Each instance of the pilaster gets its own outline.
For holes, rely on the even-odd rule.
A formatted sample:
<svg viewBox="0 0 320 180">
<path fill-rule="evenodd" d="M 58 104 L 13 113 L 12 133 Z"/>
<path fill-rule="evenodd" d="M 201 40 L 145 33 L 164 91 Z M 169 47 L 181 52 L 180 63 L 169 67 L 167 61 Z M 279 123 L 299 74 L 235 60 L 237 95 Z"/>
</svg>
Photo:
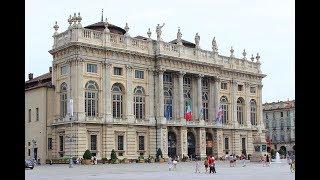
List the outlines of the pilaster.
<svg viewBox="0 0 320 180">
<path fill-rule="evenodd" d="M 133 93 L 132 80 L 133 80 L 132 76 L 133 72 L 133 68 L 129 65 L 126 65 L 126 97 L 127 95 L 126 102 L 126 116 L 128 123 L 134 123 L 134 118 L 133 107 Z"/>
<path fill-rule="evenodd" d="M 178 92 L 179 100 L 179 118 L 181 122 L 185 122 L 186 121 L 184 117 L 184 102 L 183 87 L 183 77 L 186 73 L 182 71 L 180 71 L 179 74 L 179 94 Z"/>
<path fill-rule="evenodd" d="M 164 127 L 158 127 L 157 134 L 158 132 L 157 136 L 158 140 L 156 141 L 158 142 L 157 145 L 157 149 L 160 148 L 162 152 L 163 156 L 163 158 L 167 159 L 168 157 L 168 145 L 167 143 L 168 139 L 167 135 L 168 135 L 167 127 L 163 126 Z"/>
<path fill-rule="evenodd" d="M 111 64 L 106 62 L 104 64 L 104 90 L 105 96 L 104 100 L 105 106 L 105 121 L 108 122 L 112 122 L 111 107 L 111 74 Z"/>
</svg>

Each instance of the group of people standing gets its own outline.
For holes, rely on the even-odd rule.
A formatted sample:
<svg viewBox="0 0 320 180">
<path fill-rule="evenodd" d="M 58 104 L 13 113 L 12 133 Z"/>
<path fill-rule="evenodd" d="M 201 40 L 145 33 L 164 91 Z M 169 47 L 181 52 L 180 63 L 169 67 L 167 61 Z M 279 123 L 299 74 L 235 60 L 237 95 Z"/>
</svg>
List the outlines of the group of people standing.
<svg viewBox="0 0 320 180">
<path fill-rule="evenodd" d="M 215 156 L 207 156 L 207 157 L 204 162 L 204 167 L 205 165 L 206 174 L 208 171 L 208 166 L 209 168 L 209 173 L 216 173 L 215 165 L 216 161 L 214 157 Z M 198 169 L 196 165 L 196 173 Z"/>
<path fill-rule="evenodd" d="M 263 166 L 269 166 L 271 163 L 270 157 L 267 153 L 267 155 L 265 154 L 262 158 L 261 156 L 261 161 L 263 164 Z"/>
</svg>

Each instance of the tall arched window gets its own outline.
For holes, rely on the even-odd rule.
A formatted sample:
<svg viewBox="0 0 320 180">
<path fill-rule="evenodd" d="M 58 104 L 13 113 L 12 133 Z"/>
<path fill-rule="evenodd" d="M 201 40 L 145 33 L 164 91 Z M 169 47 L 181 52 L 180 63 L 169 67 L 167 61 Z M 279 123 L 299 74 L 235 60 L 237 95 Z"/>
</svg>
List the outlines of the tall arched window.
<svg viewBox="0 0 320 180">
<path fill-rule="evenodd" d="M 208 96 L 208 92 L 203 92 L 202 96 L 203 108 L 203 119 L 207 121 L 209 119 L 208 114 L 209 111 L 208 110 L 209 99 Z"/>
<path fill-rule="evenodd" d="M 123 96 L 123 91 L 119 83 L 117 83 L 112 86 L 112 100 L 113 108 L 112 106 L 113 110 L 113 118 L 122 118 L 123 112 L 122 106 Z"/>
<path fill-rule="evenodd" d="M 97 116 L 98 114 L 98 84 L 93 81 L 88 81 L 85 87 L 85 110 L 86 116 Z"/>
<path fill-rule="evenodd" d="M 172 119 L 173 115 L 173 89 L 172 74 L 168 73 L 165 73 L 164 76 L 164 88 L 163 86 L 164 94 L 164 117 L 169 120 L 170 119 Z"/>
<path fill-rule="evenodd" d="M 135 88 L 134 93 L 134 114 L 136 119 L 144 119 L 145 117 L 145 92 L 143 88 L 144 87 L 139 86 Z"/>
<path fill-rule="evenodd" d="M 66 83 L 62 83 L 60 89 L 60 115 L 63 117 L 65 117 L 67 113 L 67 85 Z"/>
<path fill-rule="evenodd" d="M 251 124 L 256 126 L 257 124 L 257 108 L 256 101 L 252 99 L 250 102 L 250 116 Z"/>
<path fill-rule="evenodd" d="M 222 96 L 220 100 L 220 104 L 223 112 L 222 121 L 223 124 L 227 124 L 228 120 L 228 99 L 224 96 Z"/>
<path fill-rule="evenodd" d="M 208 109 L 209 99 L 208 93 L 209 95 L 209 82 L 207 78 L 203 78 L 202 81 L 202 102 L 203 114 L 203 118 L 205 121 L 209 120 L 208 111 L 209 113 Z"/>
<path fill-rule="evenodd" d="M 187 103 L 188 101 L 191 102 L 192 105 L 192 99 L 191 96 L 192 98 L 191 89 L 192 91 L 191 87 L 192 89 L 191 84 L 191 77 L 184 77 L 183 80 L 183 87 L 184 97 L 185 111 L 183 112 L 186 112 L 188 107 L 187 108 L 188 103 Z M 191 113 L 192 111 L 192 106 L 191 107 Z"/>
<path fill-rule="evenodd" d="M 237 120 L 240 125 L 243 125 L 244 124 L 243 115 L 244 104 L 244 100 L 242 98 L 238 98 L 237 103 Z"/>
</svg>

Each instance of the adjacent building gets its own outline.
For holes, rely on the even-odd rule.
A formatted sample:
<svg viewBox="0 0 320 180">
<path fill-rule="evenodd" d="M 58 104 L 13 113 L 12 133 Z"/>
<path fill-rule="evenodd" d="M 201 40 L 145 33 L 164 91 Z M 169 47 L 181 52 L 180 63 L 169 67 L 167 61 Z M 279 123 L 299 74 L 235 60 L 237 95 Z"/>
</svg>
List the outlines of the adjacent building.
<svg viewBox="0 0 320 180">
<path fill-rule="evenodd" d="M 145 157 L 151 156 L 155 157 L 158 147 L 162 150 L 164 158 L 171 156 L 200 156 L 213 155 L 220 157 L 230 154 L 242 155 L 240 153 L 253 154 L 253 142 L 265 140 L 264 128 L 262 118 L 262 78 L 266 76 L 260 72 L 260 55 L 247 59 L 245 49 L 242 58 L 236 58 L 232 47 L 229 56 L 219 55 L 215 38 L 213 38 L 211 52 L 200 48 L 200 36 L 197 32 L 193 43 L 182 39 L 182 32 L 178 29 L 177 38 L 169 42 L 162 41 L 161 35 L 163 26 L 156 26 L 156 39 L 151 39 L 152 31 L 147 32 L 148 37 L 140 36 L 131 37 L 128 24 L 123 28 L 114 25 L 104 20 L 82 28 L 80 13 L 70 17 L 68 30 L 58 33 L 59 26 L 55 23 L 52 48 L 49 52 L 52 56 L 52 72 L 26 82 L 26 143 L 36 140 L 36 146 L 26 146 L 26 154 L 30 155 L 27 151 L 36 147 L 42 152 L 41 160 L 66 156 L 82 156 L 86 148 L 99 158 L 105 157 L 110 158 L 110 154 L 113 148 L 119 158 L 135 159 L 141 155 Z M 34 87 L 28 90 L 27 85 L 33 82 L 41 83 L 43 76 L 47 77 L 48 83 L 46 87 Z M 36 107 L 42 116 L 39 121 L 35 121 Z M 186 120 L 185 112 L 191 112 L 191 119 Z M 222 112 L 223 116 L 217 116 L 218 112 Z M 30 121 L 28 113 L 32 116 Z M 41 130 L 41 135 L 37 132 Z"/>
<path fill-rule="evenodd" d="M 288 101 L 281 101 L 263 104 L 263 115 L 266 128 L 267 132 L 266 134 L 266 138 L 270 145 L 272 149 L 278 150 L 282 147 L 285 150 L 290 152 L 294 150 L 295 142 L 295 100 L 290 100 L 292 101 L 286 100 Z"/>
</svg>

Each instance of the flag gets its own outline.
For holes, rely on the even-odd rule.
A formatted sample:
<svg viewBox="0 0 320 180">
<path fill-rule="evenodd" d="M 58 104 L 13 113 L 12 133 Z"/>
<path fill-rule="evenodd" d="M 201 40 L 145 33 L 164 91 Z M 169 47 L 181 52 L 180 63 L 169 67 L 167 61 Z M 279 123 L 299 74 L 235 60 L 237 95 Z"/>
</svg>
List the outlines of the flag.
<svg viewBox="0 0 320 180">
<path fill-rule="evenodd" d="M 191 103 L 191 100 L 189 100 L 185 103 L 187 103 L 187 109 L 185 113 L 185 119 L 188 121 L 190 121 L 192 118 Z"/>
<path fill-rule="evenodd" d="M 223 111 L 221 107 L 220 107 L 217 113 L 216 118 L 216 123 L 218 124 L 222 124 Z"/>
</svg>

